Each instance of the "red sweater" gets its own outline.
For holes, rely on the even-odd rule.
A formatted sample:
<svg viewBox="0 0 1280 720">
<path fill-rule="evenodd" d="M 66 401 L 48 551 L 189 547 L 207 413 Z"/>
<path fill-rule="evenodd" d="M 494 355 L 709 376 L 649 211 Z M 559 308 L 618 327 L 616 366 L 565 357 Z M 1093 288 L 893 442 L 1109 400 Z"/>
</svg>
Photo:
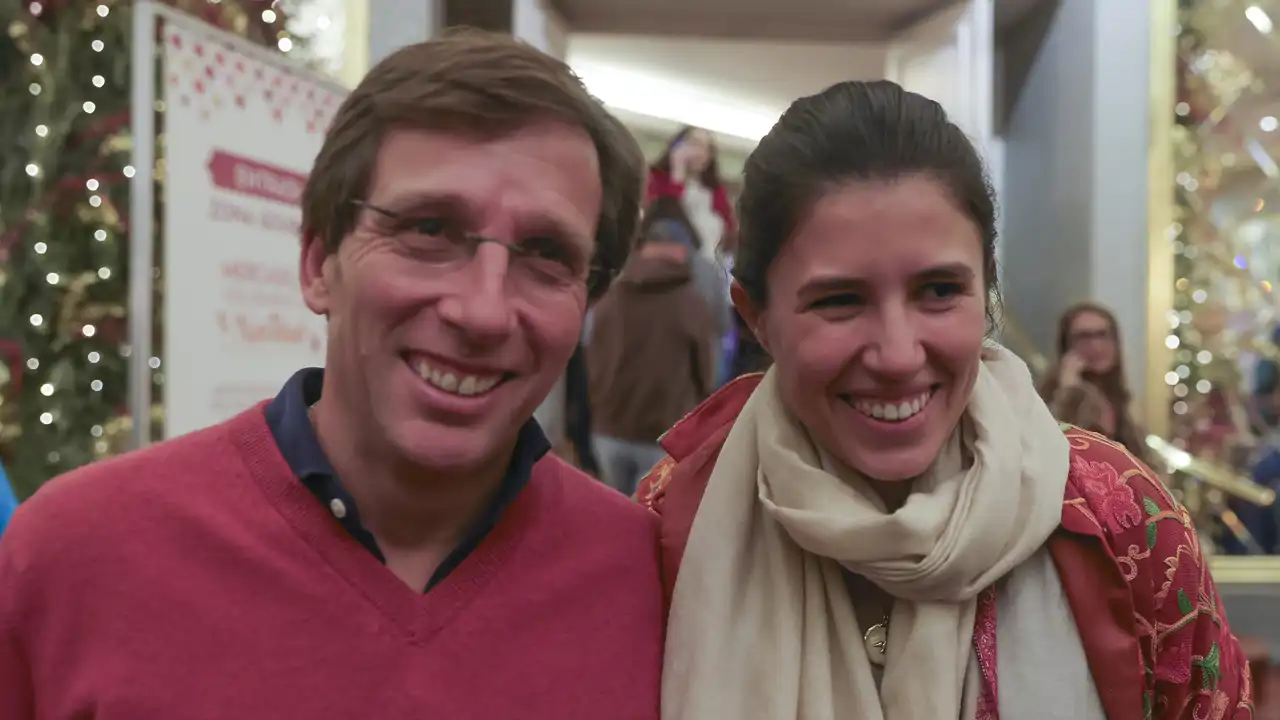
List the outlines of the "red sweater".
<svg viewBox="0 0 1280 720">
<path fill-rule="evenodd" d="M 340 527 L 288 468 L 272 440 L 260 406 L 223 424 L 57 478 L 19 510 L 0 544 L 0 720 L 223 718 L 278 720 L 329 718 L 508 720 L 513 718 L 655 720 L 657 716 L 663 620 L 655 516 L 549 455 L 536 465 L 532 479 L 483 543 L 443 582 L 426 595 L 405 585 Z"/>
</svg>

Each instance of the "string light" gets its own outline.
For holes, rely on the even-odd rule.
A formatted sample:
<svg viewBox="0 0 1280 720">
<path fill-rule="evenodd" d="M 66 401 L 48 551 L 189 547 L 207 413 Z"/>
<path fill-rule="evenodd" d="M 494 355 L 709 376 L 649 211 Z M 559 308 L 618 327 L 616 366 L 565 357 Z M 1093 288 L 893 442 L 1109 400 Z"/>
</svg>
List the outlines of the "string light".
<svg viewBox="0 0 1280 720">
<path fill-rule="evenodd" d="M 112 390 L 114 372 L 131 358 L 133 348 L 116 335 L 122 321 L 118 300 L 108 306 L 98 305 L 99 294 L 84 294 L 93 283 L 116 282 L 114 255 L 119 251 L 120 211 L 114 204 L 119 176 L 112 173 L 74 179 L 76 171 L 57 152 L 76 146 L 63 144 L 98 117 L 81 117 L 66 125 L 76 114 L 113 116 L 117 109 L 114 74 L 111 96 L 94 92 L 109 88 L 105 71 L 89 73 L 89 88 L 76 82 L 54 82 L 69 71 L 60 54 L 46 57 L 34 43 L 42 34 L 27 34 L 16 48 L 26 60 L 27 90 L 44 116 L 30 126 L 38 140 L 25 142 L 31 153 L 19 165 L 30 179 L 30 198 L 21 216 L 0 218 L 15 227 L 35 276 L 24 274 L 24 281 L 44 288 L 45 298 L 36 298 L 27 314 L 27 335 L 32 356 L 22 358 L 19 372 L 32 373 L 26 392 L 36 395 L 35 426 L 51 426 L 46 442 L 64 442 L 66 432 L 87 432 L 91 439 L 73 449 L 71 445 L 40 448 L 37 440 L 26 449 L 38 450 L 32 457 L 52 464 L 84 462 L 83 452 L 109 453 L 128 420 L 95 418 L 87 422 L 82 411 L 71 412 L 67 404 L 88 392 L 105 393 Z M 314 29 L 327 30 L 336 24 L 326 15 L 309 11 L 305 33 L 276 2 L 261 11 L 262 22 L 270 27 L 265 42 L 285 54 L 303 49 L 298 41 Z M 102 31 L 72 42 L 72 54 L 106 53 L 105 37 L 117 37 L 112 26 L 125 21 L 110 0 L 90 2 Z M 126 147 L 127 135 L 110 129 L 102 135 L 86 134 L 107 161 Z M 166 381 L 159 355 L 145 358 L 156 385 Z M 48 0 L 22 2 L 33 18 L 46 11 Z M 137 176 L 135 167 L 120 162 L 118 173 L 128 180 Z M 67 229 L 89 223 L 88 234 L 64 238 Z M 153 101 L 157 112 L 165 112 L 164 100 Z M 89 256 L 79 246 L 93 240 Z M 243 12 L 237 8 L 234 21 L 243 23 Z M 128 51 L 116 43 L 111 53 Z M 55 206 L 59 215 L 42 216 Z M 227 5 L 219 0 L 205 0 L 210 5 Z M 50 202 L 69 198 L 73 205 Z M 118 402 L 114 396 L 98 402 Z"/>
</svg>

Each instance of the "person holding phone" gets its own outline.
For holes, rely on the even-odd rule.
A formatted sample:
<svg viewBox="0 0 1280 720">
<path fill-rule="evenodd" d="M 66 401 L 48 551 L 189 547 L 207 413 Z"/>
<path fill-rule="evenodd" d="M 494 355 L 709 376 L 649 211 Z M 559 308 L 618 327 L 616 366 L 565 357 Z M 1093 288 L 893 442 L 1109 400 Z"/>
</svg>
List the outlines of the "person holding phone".
<svg viewBox="0 0 1280 720">
<path fill-rule="evenodd" d="M 1040 393 L 1057 420 L 1098 433 L 1124 445 L 1129 452 L 1143 460 L 1147 459 L 1144 435 L 1130 413 L 1131 391 L 1125 378 L 1117 325 L 1114 315 L 1104 307 L 1093 303 L 1080 303 L 1070 308 L 1060 317 L 1058 333 L 1058 361 L 1040 384 Z"/>
<path fill-rule="evenodd" d="M 670 197 L 679 200 L 699 239 L 698 245 L 707 257 L 715 259 L 717 248 L 732 249 L 737 228 L 731 201 L 720 177 L 714 138 L 707 130 L 686 125 L 674 136 L 663 153 L 650 169 L 646 204 L 651 204 L 661 198 Z"/>
</svg>

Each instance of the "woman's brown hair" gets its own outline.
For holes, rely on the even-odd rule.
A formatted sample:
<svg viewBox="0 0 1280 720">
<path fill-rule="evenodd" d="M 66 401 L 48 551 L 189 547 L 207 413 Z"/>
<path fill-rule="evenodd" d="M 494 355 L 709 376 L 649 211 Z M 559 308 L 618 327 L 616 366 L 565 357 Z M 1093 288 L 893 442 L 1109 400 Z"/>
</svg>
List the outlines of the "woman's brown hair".
<svg viewBox="0 0 1280 720">
<path fill-rule="evenodd" d="M 672 138 L 668 143 L 662 154 L 652 166 L 653 169 L 658 170 L 668 175 L 672 174 L 671 159 L 672 152 L 691 132 L 702 130 L 710 136 L 710 132 L 693 126 L 683 126 Z M 703 186 L 712 189 L 720 187 L 722 183 L 718 168 L 718 151 L 713 138 L 711 138 L 711 150 L 706 168 L 702 172 L 699 178 Z"/>
<path fill-rule="evenodd" d="M 1142 432 L 1133 421 L 1130 411 L 1132 395 L 1126 379 L 1123 363 L 1123 355 L 1116 318 L 1110 310 L 1096 303 L 1082 302 L 1070 307 L 1060 316 L 1057 332 L 1057 355 L 1059 362 L 1071 349 L 1071 335 L 1072 327 L 1078 317 L 1085 314 L 1093 314 L 1105 319 L 1110 337 L 1116 348 L 1115 361 L 1110 370 L 1104 373 L 1084 373 L 1084 378 L 1099 390 L 1113 409 L 1115 417 L 1113 439 L 1125 446 L 1132 454 L 1141 459 L 1146 458 L 1146 447 Z M 1041 394 L 1048 402 L 1059 390 L 1059 377 L 1056 368 L 1046 376 L 1041 386 Z"/>
</svg>

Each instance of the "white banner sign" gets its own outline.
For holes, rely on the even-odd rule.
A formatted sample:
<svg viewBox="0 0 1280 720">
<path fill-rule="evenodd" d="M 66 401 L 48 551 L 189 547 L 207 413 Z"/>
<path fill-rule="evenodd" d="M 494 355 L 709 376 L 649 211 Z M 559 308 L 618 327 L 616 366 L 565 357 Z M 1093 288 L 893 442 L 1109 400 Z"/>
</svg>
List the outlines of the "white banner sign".
<svg viewBox="0 0 1280 720">
<path fill-rule="evenodd" d="M 324 365 L 325 320 L 312 314 L 302 302 L 298 278 L 301 192 L 328 123 L 344 97 L 332 84 L 241 53 L 214 31 L 203 33 L 166 21 L 163 32 L 165 185 L 164 202 L 164 364 L 165 436 L 172 437 L 222 421 L 275 393 L 293 372 L 302 367 Z"/>
</svg>

